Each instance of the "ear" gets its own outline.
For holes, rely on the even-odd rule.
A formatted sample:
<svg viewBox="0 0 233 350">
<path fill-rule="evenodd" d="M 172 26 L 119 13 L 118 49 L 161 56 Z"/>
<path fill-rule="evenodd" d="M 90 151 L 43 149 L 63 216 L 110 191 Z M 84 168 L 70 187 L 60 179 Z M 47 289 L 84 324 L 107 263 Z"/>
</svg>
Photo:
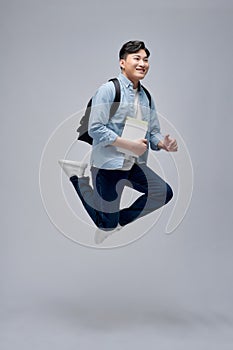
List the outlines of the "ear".
<svg viewBox="0 0 233 350">
<path fill-rule="evenodd" d="M 124 59 L 120 59 L 119 64 L 120 62 L 120 68 L 123 69 L 125 68 L 125 60 Z"/>
</svg>

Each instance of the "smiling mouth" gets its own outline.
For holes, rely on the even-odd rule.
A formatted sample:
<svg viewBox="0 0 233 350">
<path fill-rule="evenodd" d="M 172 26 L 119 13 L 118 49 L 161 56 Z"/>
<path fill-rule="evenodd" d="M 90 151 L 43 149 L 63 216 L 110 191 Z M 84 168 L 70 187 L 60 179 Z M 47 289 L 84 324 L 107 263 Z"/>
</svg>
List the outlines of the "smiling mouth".
<svg viewBox="0 0 233 350">
<path fill-rule="evenodd" d="M 137 71 L 141 73 L 145 73 L 145 69 L 136 69 Z"/>
</svg>

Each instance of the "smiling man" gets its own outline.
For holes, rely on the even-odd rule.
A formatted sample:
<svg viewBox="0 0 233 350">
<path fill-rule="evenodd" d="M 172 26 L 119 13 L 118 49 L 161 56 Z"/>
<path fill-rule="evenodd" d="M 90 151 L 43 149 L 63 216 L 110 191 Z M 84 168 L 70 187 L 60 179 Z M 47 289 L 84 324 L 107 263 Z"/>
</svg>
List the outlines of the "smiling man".
<svg viewBox="0 0 233 350">
<path fill-rule="evenodd" d="M 120 88 L 120 103 L 114 115 L 109 119 L 110 111 L 116 92 L 112 80 L 100 87 L 93 98 L 88 130 L 89 134 L 93 139 L 91 162 L 91 169 L 93 188 L 89 185 L 89 177 L 83 176 L 87 165 L 69 161 L 59 161 L 68 176 L 89 215 L 97 227 L 95 238 L 97 244 L 102 242 L 112 233 L 135 220 L 152 212 L 169 202 L 173 195 L 171 187 L 151 169 L 147 165 L 147 160 L 149 148 L 156 151 L 163 149 L 169 152 L 177 151 L 177 142 L 168 135 L 162 136 L 154 102 L 150 95 L 140 83 L 140 80 L 144 79 L 149 69 L 149 59 L 150 53 L 143 41 L 129 41 L 122 46 L 119 53 L 119 61 L 121 72 L 118 77 Z M 122 193 L 125 186 L 130 185 L 136 190 L 143 194 L 127 208 L 120 209 L 120 202 Z M 141 138 L 134 138 L 134 131 L 131 137 L 126 138 L 122 136 L 129 120 L 136 126 L 135 133 L 142 124 L 146 131 Z"/>
</svg>

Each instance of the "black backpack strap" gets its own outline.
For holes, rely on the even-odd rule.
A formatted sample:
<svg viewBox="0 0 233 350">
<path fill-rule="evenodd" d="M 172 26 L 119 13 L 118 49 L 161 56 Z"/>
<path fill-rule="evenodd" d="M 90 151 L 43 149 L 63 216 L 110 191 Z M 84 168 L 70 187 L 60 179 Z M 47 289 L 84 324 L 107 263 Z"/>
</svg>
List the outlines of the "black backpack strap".
<svg viewBox="0 0 233 350">
<path fill-rule="evenodd" d="M 91 98 L 88 103 L 84 115 L 80 121 L 80 124 L 77 130 L 79 134 L 78 139 L 79 140 L 92 144 L 93 139 L 89 136 L 88 131 L 88 125 L 91 111 L 92 103 L 92 98 Z M 110 109 L 109 118 L 111 118 L 116 112 L 119 106 L 121 98 L 121 95 L 120 84 L 117 78 L 111 78 L 113 79 L 108 80 L 113 82 L 115 89 L 115 97 Z"/>
<path fill-rule="evenodd" d="M 145 92 L 149 101 L 149 106 L 151 109 L 151 104 L 152 104 L 151 100 L 151 96 L 148 90 L 142 85 L 141 86 Z"/>
<path fill-rule="evenodd" d="M 120 104 L 121 98 L 121 92 L 119 80 L 117 78 L 113 78 L 108 81 L 112 81 L 114 85 L 115 89 L 115 97 L 110 109 L 110 113 L 109 118 L 113 118 L 112 117 L 116 112 Z"/>
</svg>

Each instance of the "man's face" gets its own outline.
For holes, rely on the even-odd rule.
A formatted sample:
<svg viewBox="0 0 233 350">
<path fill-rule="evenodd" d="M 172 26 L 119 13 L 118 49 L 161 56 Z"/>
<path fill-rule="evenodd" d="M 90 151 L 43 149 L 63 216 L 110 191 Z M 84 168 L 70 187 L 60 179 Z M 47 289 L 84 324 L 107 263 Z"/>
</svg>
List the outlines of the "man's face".
<svg viewBox="0 0 233 350">
<path fill-rule="evenodd" d="M 147 55 L 145 51 L 145 50 L 142 49 L 135 53 L 129 54 L 128 54 L 126 58 L 120 60 L 120 65 L 122 69 L 122 73 L 130 80 L 134 83 L 137 84 L 139 80 L 143 79 L 147 73 L 149 69 L 149 64 Z"/>
</svg>

